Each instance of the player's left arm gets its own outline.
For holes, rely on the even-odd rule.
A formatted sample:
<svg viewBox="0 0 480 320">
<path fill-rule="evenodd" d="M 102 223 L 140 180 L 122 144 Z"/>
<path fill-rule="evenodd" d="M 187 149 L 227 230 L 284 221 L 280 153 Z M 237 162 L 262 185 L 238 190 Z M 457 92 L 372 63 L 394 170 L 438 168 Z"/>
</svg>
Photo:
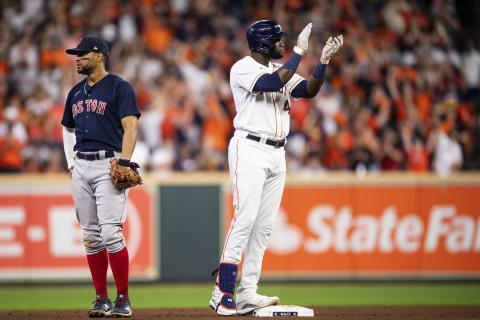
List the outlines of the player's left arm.
<svg viewBox="0 0 480 320">
<path fill-rule="evenodd" d="M 122 146 L 121 159 L 125 159 L 130 160 L 132 156 L 135 147 L 138 130 L 138 121 L 137 116 L 128 116 L 121 119 L 122 126 L 124 130 L 124 133 L 122 142 Z"/>
<path fill-rule="evenodd" d="M 297 98 L 311 98 L 315 96 L 319 91 L 325 79 L 326 69 L 330 59 L 340 48 L 343 44 L 343 36 L 341 35 L 334 38 L 330 37 L 327 41 L 322 51 L 322 55 L 319 62 L 316 67 L 314 71 L 308 80 L 304 80 L 297 84 L 292 91 L 292 97 Z"/>
<path fill-rule="evenodd" d="M 137 104 L 136 95 L 131 85 L 126 82 L 121 82 L 118 88 L 119 93 L 117 98 L 118 104 L 118 115 L 121 120 L 121 124 L 124 130 L 122 142 L 122 147 L 121 156 L 118 164 L 123 167 L 129 167 L 131 158 L 135 147 L 138 130 L 138 119 L 140 116 L 140 111 Z"/>
<path fill-rule="evenodd" d="M 119 190 L 122 190 L 142 184 L 142 179 L 137 170 L 139 168 L 138 164 L 130 161 L 133 151 L 135 147 L 138 129 L 138 119 L 136 115 L 130 115 L 121 118 L 121 122 L 124 132 L 122 143 L 122 148 L 121 157 L 119 160 L 115 158 L 111 159 L 110 172 L 110 177 L 114 187 Z"/>
</svg>

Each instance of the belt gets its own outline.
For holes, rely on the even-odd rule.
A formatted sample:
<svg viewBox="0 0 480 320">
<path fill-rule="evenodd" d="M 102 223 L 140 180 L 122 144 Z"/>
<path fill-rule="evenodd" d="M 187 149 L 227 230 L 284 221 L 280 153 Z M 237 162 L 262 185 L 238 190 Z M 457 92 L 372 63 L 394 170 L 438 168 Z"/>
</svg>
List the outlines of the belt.
<svg viewBox="0 0 480 320">
<path fill-rule="evenodd" d="M 85 154 L 86 153 L 77 152 L 76 155 L 77 158 L 89 161 L 97 160 L 101 160 L 102 159 L 100 153 L 100 152 L 91 153 Z M 113 151 L 105 151 L 105 158 L 111 158 L 115 156 Z"/>
<path fill-rule="evenodd" d="M 284 146 L 285 144 L 285 139 L 281 140 L 277 140 L 267 139 L 265 142 L 265 144 L 273 146 L 276 148 L 279 148 Z M 249 133 L 246 137 L 246 138 L 254 141 L 259 142 L 261 141 L 261 138 L 257 136 L 250 134 Z"/>
</svg>

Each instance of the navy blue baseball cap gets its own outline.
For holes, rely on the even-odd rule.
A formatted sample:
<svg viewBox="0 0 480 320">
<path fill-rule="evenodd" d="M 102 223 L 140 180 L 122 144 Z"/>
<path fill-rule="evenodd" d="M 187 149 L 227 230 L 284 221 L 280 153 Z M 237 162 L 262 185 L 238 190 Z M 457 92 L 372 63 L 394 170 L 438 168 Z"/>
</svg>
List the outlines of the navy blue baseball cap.
<svg viewBox="0 0 480 320">
<path fill-rule="evenodd" d="M 97 36 L 91 35 L 87 35 L 82 37 L 80 42 L 76 48 L 67 49 L 66 52 L 68 54 L 76 55 L 80 53 L 93 52 L 100 52 L 109 57 L 109 51 L 107 43 L 101 38 Z"/>
</svg>

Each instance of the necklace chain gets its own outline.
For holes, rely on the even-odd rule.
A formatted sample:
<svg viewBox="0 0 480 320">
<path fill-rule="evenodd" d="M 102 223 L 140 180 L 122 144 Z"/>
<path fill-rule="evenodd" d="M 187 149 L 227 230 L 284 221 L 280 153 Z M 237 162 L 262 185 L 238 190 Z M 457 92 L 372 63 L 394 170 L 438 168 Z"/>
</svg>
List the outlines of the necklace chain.
<svg viewBox="0 0 480 320">
<path fill-rule="evenodd" d="M 89 92 L 93 86 L 98 82 L 104 78 L 104 77 L 108 75 L 108 71 L 103 77 L 98 80 L 91 86 L 90 87 Z M 85 94 L 88 94 L 86 88 L 87 82 L 88 84 L 88 78 L 87 81 L 85 81 L 83 89 L 84 89 Z"/>
</svg>

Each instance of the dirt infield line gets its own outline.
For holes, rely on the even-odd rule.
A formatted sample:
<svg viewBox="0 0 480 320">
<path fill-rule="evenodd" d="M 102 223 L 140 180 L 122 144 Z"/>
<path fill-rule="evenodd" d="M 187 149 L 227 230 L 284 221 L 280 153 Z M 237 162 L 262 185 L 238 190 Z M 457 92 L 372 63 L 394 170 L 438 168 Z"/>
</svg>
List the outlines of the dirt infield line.
<svg viewBox="0 0 480 320">
<path fill-rule="evenodd" d="M 361 320 L 370 319 L 434 320 L 443 319 L 447 320 L 480 319 L 480 306 L 403 306 L 381 307 L 314 307 L 315 313 L 315 319 L 329 320 L 346 319 Z M 163 308 L 161 309 L 134 309 L 134 315 L 131 319 L 172 319 L 176 320 L 181 319 L 220 319 L 211 309 L 205 308 L 199 308 L 169 309 Z M 40 310 L 38 311 L 13 311 L 0 313 L 0 319 L 65 319 L 69 320 L 84 319 L 88 319 L 86 310 L 64 310 L 50 311 Z M 246 316 L 241 319 L 248 319 L 254 317 Z"/>
</svg>

